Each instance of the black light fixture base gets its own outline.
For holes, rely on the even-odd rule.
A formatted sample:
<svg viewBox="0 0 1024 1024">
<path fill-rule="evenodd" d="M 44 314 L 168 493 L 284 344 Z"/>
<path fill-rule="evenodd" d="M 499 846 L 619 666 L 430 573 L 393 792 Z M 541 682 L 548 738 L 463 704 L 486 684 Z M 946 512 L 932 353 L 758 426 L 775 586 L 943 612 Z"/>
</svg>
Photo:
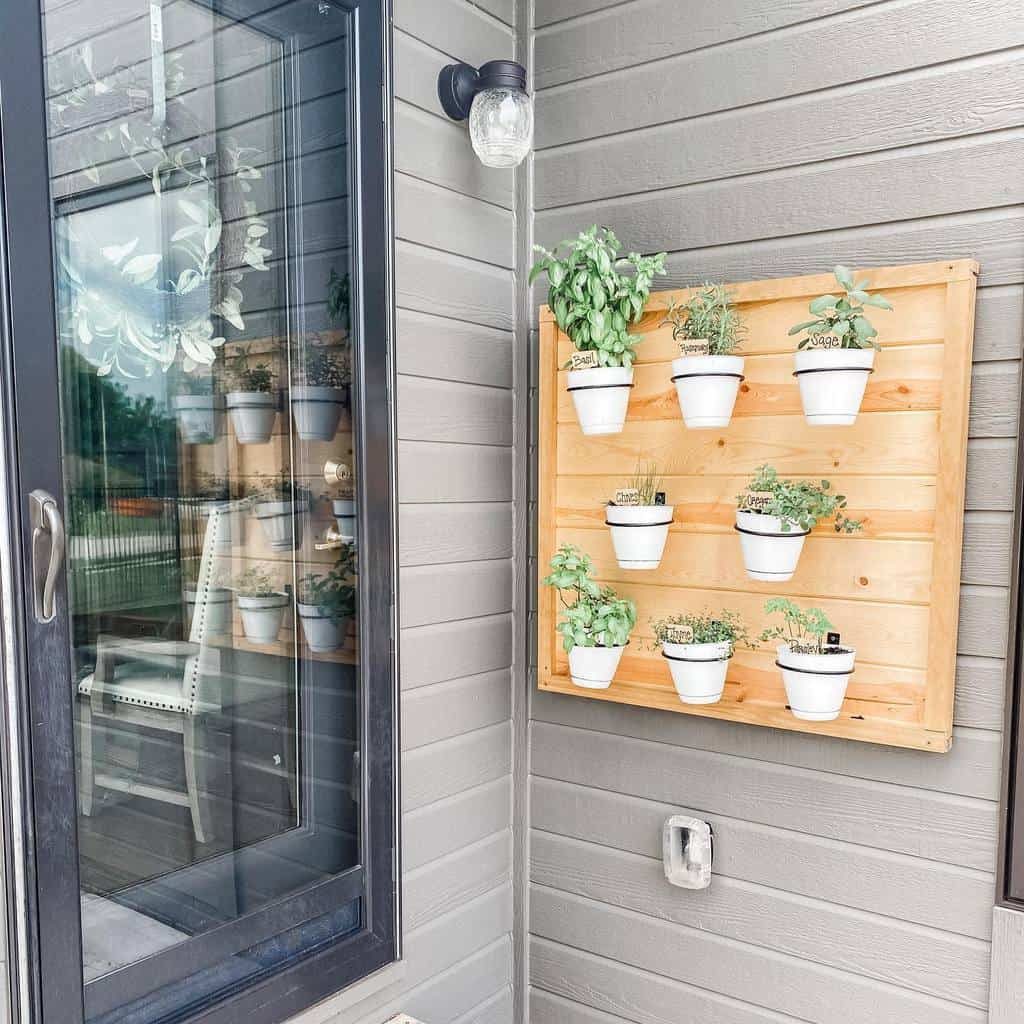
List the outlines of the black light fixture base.
<svg viewBox="0 0 1024 1024">
<path fill-rule="evenodd" d="M 480 76 L 478 70 L 469 65 L 461 62 L 445 66 L 440 73 L 438 81 L 438 94 L 441 105 L 446 114 L 453 120 L 462 121 L 468 118 L 473 100 L 478 90 Z"/>
<path fill-rule="evenodd" d="M 526 89 L 526 71 L 519 63 L 505 60 L 488 61 L 478 69 L 464 63 L 454 63 L 443 68 L 438 78 L 438 94 L 441 105 L 447 115 L 454 120 L 461 121 L 468 118 L 474 97 L 480 90 L 492 88 Z"/>
</svg>

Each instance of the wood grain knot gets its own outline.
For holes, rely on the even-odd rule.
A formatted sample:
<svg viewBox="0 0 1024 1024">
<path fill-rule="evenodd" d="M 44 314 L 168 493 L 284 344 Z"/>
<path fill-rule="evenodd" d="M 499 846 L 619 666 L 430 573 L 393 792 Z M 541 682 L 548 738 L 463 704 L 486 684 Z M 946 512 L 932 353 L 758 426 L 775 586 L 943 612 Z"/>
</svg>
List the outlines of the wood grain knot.
<svg viewBox="0 0 1024 1024">
<path fill-rule="evenodd" d="M 902 384 L 898 386 L 898 392 L 905 395 L 910 393 L 910 390 L 908 386 Z"/>
<path fill-rule="evenodd" d="M 724 444 L 726 443 L 724 438 L 719 438 L 717 442 L 718 448 L 722 448 L 726 445 Z"/>
<path fill-rule="evenodd" d="M 857 583 L 861 586 L 867 586 L 869 582 L 868 578 L 864 576 L 860 576 Z"/>
</svg>

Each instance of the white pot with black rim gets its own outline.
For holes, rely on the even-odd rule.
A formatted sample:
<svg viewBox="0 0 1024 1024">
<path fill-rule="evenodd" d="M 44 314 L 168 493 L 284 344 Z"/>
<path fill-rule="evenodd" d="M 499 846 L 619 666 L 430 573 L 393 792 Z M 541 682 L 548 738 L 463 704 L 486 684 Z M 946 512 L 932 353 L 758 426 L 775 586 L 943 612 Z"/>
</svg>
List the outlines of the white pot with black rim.
<svg viewBox="0 0 1024 1024">
<path fill-rule="evenodd" d="M 326 653 L 338 650 L 343 644 L 350 620 L 343 618 L 337 618 L 323 612 L 318 605 L 298 602 L 297 607 L 306 642 L 311 651 L 319 653 Z"/>
<path fill-rule="evenodd" d="M 334 516 L 340 540 L 345 543 L 352 544 L 356 543 L 357 527 L 357 510 L 355 501 L 351 499 L 332 499 L 332 512 Z"/>
<path fill-rule="evenodd" d="M 220 587 L 212 587 L 207 592 L 206 597 L 202 604 L 202 614 L 205 620 L 203 626 L 212 634 L 223 635 L 231 633 L 233 591 Z M 197 591 L 194 586 L 185 586 L 184 596 L 188 617 L 188 628 L 191 633 L 198 602 Z"/>
<path fill-rule="evenodd" d="M 749 577 L 755 580 L 769 582 L 784 582 L 791 579 L 796 569 L 808 530 L 804 530 L 797 522 L 758 512 L 737 509 L 735 530 L 739 533 L 744 564 Z"/>
<path fill-rule="evenodd" d="M 874 368 L 875 348 L 811 347 L 796 351 L 794 375 L 798 381 L 805 420 L 810 425 L 824 426 L 835 425 L 848 426 L 855 422 L 862 403 L 868 379 Z"/>
<path fill-rule="evenodd" d="M 303 516 L 309 506 L 306 500 L 265 500 L 257 502 L 254 507 L 254 513 L 271 548 L 277 552 L 292 551 L 301 546 L 303 533 Z"/>
<path fill-rule="evenodd" d="M 730 423 L 740 384 L 744 380 L 744 357 L 729 355 L 693 354 L 680 356 L 672 361 L 672 376 L 684 421 L 688 429 L 706 429 L 726 427 Z"/>
<path fill-rule="evenodd" d="M 173 397 L 172 404 L 176 416 L 183 441 L 188 444 L 204 445 L 214 443 L 223 432 L 223 420 L 226 401 L 222 395 L 178 395 Z"/>
<path fill-rule="evenodd" d="M 610 686 L 619 665 L 625 646 L 598 646 L 592 647 L 574 646 L 569 653 L 569 670 L 572 683 L 579 687 L 589 689 L 606 689 Z"/>
<path fill-rule="evenodd" d="M 649 570 L 658 568 L 662 558 L 674 512 L 674 507 L 665 505 L 617 505 L 610 502 L 606 507 L 606 525 L 610 527 L 613 546 L 619 567 L 628 570 Z"/>
<path fill-rule="evenodd" d="M 567 390 L 572 397 L 582 433 L 589 436 L 613 434 L 622 432 L 626 419 L 630 394 L 633 384 L 633 369 L 625 367 L 598 367 L 582 369 L 570 369 L 567 375 Z"/>
<path fill-rule="evenodd" d="M 855 667 L 855 649 L 843 647 L 827 647 L 823 653 L 795 651 L 788 644 L 780 643 L 777 648 L 776 664 L 781 670 L 789 708 L 796 718 L 809 721 L 831 721 L 839 716 L 851 676 Z"/>
<path fill-rule="evenodd" d="M 703 705 L 720 702 L 723 693 L 729 664 L 732 654 L 731 642 L 703 643 L 676 643 L 667 641 L 662 641 L 662 655 L 668 663 L 675 688 L 682 703 Z"/>
<path fill-rule="evenodd" d="M 272 435 L 278 406 L 278 397 L 276 392 L 229 392 L 227 396 L 227 405 L 238 442 L 243 445 L 267 443 Z"/>
<path fill-rule="evenodd" d="M 271 644 L 277 641 L 284 615 L 290 599 L 285 593 L 259 596 L 246 596 L 238 595 L 236 599 L 245 636 L 251 642 L 258 644 Z"/>
<path fill-rule="evenodd" d="M 336 387 L 304 385 L 296 385 L 291 388 L 291 404 L 292 418 L 300 439 L 306 441 L 328 441 L 333 440 L 337 432 L 341 416 L 346 404 L 346 391 Z"/>
</svg>

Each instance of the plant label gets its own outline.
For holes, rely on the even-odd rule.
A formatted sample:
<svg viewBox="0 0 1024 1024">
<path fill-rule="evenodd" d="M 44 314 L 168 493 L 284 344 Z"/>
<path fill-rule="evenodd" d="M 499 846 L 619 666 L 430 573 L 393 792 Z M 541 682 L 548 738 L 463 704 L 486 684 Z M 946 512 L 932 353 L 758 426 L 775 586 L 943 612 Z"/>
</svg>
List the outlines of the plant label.
<svg viewBox="0 0 1024 1024">
<path fill-rule="evenodd" d="M 682 624 L 670 624 L 665 627 L 665 642 L 676 644 L 688 644 L 693 642 L 693 632 L 692 627 Z"/>
<path fill-rule="evenodd" d="M 809 348 L 842 348 L 842 338 L 832 335 L 811 335 L 809 342 Z"/>
<path fill-rule="evenodd" d="M 678 344 L 679 352 L 681 357 L 708 355 L 710 354 L 710 344 L 708 339 L 688 339 L 684 338 L 678 340 Z"/>
<path fill-rule="evenodd" d="M 827 646 L 839 646 L 841 641 L 840 633 L 836 632 L 828 632 L 826 638 Z"/>
<path fill-rule="evenodd" d="M 626 488 L 615 491 L 614 504 L 618 506 L 639 506 L 641 502 L 639 489 L 634 488 Z"/>
<path fill-rule="evenodd" d="M 600 368 L 600 362 L 597 352 L 592 350 L 574 352 L 570 358 L 569 367 L 572 370 L 596 369 Z"/>
<path fill-rule="evenodd" d="M 666 493 L 660 491 L 655 494 L 655 498 L 654 503 L 657 506 L 662 506 L 666 505 Z"/>
<path fill-rule="evenodd" d="M 771 503 L 774 496 L 772 492 L 758 492 L 748 491 L 743 496 L 741 504 L 741 511 L 756 512 L 764 513 Z"/>
</svg>

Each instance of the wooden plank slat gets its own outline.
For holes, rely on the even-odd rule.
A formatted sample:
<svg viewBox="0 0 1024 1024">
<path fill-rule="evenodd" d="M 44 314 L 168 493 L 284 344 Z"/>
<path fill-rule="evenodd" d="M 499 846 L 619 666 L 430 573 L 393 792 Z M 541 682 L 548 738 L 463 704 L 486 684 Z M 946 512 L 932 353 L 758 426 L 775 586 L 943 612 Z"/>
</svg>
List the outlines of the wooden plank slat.
<svg viewBox="0 0 1024 1024">
<path fill-rule="evenodd" d="M 978 371 L 979 398 L 971 418 L 972 351 L 977 265 L 967 259 L 942 262 L 856 270 L 889 296 L 896 309 L 876 316 L 882 347 L 860 414 L 852 427 L 808 427 L 792 375 L 791 324 L 805 317 L 809 299 L 835 288 L 831 273 L 729 285 L 747 325 L 745 378 L 732 422 L 722 430 L 690 431 L 684 427 L 671 379 L 672 333 L 660 324 L 672 293 L 654 294 L 636 331 L 644 333 L 626 425 L 620 434 L 586 437 L 580 432 L 561 368 L 572 349 L 544 306 L 540 312 L 538 566 L 540 575 L 558 545 L 572 543 L 593 557 L 597 579 L 637 602 L 640 620 L 631 646 L 609 690 L 580 690 L 571 684 L 566 656 L 555 635 L 555 594 L 539 588 L 538 688 L 708 717 L 941 752 L 951 743 L 961 583 L 981 584 L 976 603 L 992 599 L 986 587 L 1005 587 L 1006 519 L 979 512 L 966 535 L 970 548 L 961 579 L 969 422 L 985 436 L 998 436 L 1016 424 L 1012 408 L 993 413 L 988 395 L 1013 391 L 1018 363 L 993 361 Z M 650 620 L 667 615 L 725 607 L 738 611 L 755 636 L 766 626 L 762 603 L 773 594 L 820 606 L 858 651 L 858 668 L 840 718 L 831 723 L 806 723 L 790 715 L 772 651 L 741 651 L 732 662 L 723 701 L 709 706 L 681 704 L 658 651 L 652 650 Z M 748 579 L 733 529 L 736 498 L 758 466 L 769 462 L 785 475 L 828 479 L 849 498 L 851 515 L 865 520 L 863 532 L 839 537 L 825 524 L 809 537 L 793 580 L 773 586 Z M 633 472 L 638 458 L 657 460 L 674 520 L 660 567 L 646 572 L 619 570 L 604 520 L 604 504 Z M 1003 651 L 980 645 L 967 628 L 961 653 L 1000 658 Z"/>
</svg>

